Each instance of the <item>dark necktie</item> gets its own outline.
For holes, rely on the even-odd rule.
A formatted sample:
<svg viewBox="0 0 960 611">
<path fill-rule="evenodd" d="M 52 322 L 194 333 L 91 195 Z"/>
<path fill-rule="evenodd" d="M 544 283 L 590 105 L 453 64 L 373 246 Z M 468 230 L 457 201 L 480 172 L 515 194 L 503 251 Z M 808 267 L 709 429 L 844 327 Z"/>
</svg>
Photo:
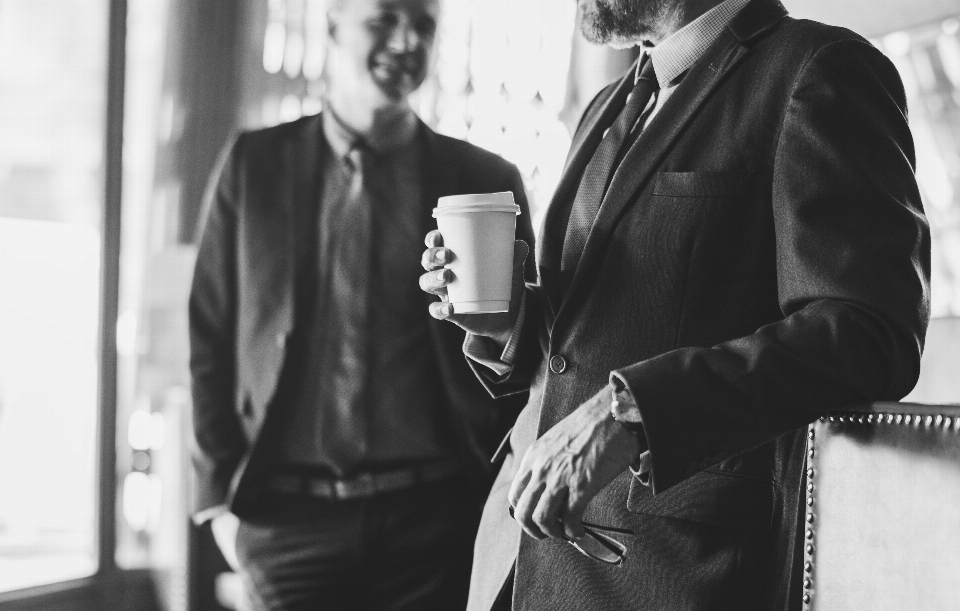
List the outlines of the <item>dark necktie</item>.
<svg viewBox="0 0 960 611">
<path fill-rule="evenodd" d="M 580 259 L 586 240 L 602 202 L 618 161 L 621 157 L 620 150 L 652 96 L 660 88 L 655 74 L 652 60 L 647 58 L 633 89 L 627 98 L 624 107 L 602 140 L 586 167 L 573 203 L 569 217 L 564 239 L 561 260 L 561 275 L 565 291 Z"/>
<path fill-rule="evenodd" d="M 329 388 L 325 392 L 327 403 L 321 442 L 339 469 L 347 474 L 365 458 L 369 449 L 369 377 L 370 347 L 369 326 L 370 322 L 373 232 L 373 199 L 368 180 L 372 156 L 364 146 L 354 146 L 345 158 L 351 171 L 348 192 L 337 215 L 330 253 L 328 338 L 333 338 L 328 347 Z"/>
</svg>

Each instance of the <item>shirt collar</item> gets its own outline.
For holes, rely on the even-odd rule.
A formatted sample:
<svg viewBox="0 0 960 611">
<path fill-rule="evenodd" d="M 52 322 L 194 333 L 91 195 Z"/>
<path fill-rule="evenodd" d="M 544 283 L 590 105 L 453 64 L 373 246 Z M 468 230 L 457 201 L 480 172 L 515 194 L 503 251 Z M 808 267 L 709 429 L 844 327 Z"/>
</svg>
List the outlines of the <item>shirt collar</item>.
<svg viewBox="0 0 960 611">
<path fill-rule="evenodd" d="M 418 130 L 418 119 L 412 110 L 401 117 L 394 123 L 387 128 L 374 132 L 363 134 L 356 132 L 339 119 L 328 103 L 324 103 L 322 117 L 323 132 L 331 148 L 338 157 L 345 157 L 349 151 L 358 145 L 364 145 L 379 155 L 385 155 L 406 147 L 415 141 Z"/>
<path fill-rule="evenodd" d="M 751 0 L 725 0 L 668 37 L 659 44 L 647 49 L 654 67 L 661 88 L 668 88 L 679 77 L 696 63 L 719 36 L 730 21 L 748 4 Z M 639 77 L 640 66 L 642 62 L 638 62 L 635 74 L 635 82 Z"/>
</svg>

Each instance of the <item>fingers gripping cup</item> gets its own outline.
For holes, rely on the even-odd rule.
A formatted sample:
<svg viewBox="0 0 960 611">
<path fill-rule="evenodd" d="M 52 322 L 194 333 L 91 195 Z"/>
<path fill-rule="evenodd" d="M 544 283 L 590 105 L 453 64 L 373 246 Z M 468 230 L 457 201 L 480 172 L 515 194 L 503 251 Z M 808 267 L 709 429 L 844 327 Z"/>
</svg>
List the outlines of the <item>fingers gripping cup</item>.
<svg viewBox="0 0 960 611">
<path fill-rule="evenodd" d="M 446 247 L 455 252 L 454 260 L 444 267 L 453 270 L 455 278 L 447 287 L 449 300 L 457 314 L 507 312 L 510 304 L 516 219 L 520 212 L 511 192 L 472 194 L 441 197 L 433 213 Z"/>
</svg>

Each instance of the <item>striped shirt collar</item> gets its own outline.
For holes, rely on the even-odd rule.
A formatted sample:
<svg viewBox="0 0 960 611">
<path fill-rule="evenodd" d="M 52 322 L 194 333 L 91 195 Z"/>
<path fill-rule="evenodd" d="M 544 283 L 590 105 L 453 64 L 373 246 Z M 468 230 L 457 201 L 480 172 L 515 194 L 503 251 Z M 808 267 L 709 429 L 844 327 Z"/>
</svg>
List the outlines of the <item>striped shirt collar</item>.
<svg viewBox="0 0 960 611">
<path fill-rule="evenodd" d="M 661 88 L 668 88 L 675 80 L 696 63 L 719 36 L 728 24 L 751 0 L 725 0 L 668 37 L 658 45 L 648 48 L 647 52 L 650 56 Z M 635 82 L 638 78 L 642 62 L 638 62 L 635 74 Z"/>
</svg>

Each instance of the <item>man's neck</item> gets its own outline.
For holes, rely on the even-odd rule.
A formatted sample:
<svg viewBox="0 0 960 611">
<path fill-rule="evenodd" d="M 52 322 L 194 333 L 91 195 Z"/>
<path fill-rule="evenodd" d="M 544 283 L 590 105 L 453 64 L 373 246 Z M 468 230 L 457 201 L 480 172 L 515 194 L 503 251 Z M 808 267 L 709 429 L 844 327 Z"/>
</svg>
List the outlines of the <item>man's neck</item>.
<svg viewBox="0 0 960 611">
<path fill-rule="evenodd" d="M 339 122 L 348 130 L 365 139 L 378 140 L 383 134 L 395 130 L 409 121 L 412 109 L 404 102 L 387 106 L 373 106 L 357 100 L 350 100 L 335 94 L 328 96 L 327 103 Z"/>
<path fill-rule="evenodd" d="M 344 103 L 344 98 L 328 97 L 324 103 L 325 113 L 327 117 L 324 121 L 327 136 L 336 151 L 342 154 L 357 143 L 361 143 L 380 155 L 390 153 L 412 142 L 416 137 L 419 124 L 417 117 L 406 103 L 372 109 L 363 107 L 361 102 L 354 104 Z"/>
<path fill-rule="evenodd" d="M 659 23 L 653 27 L 651 35 L 644 41 L 637 41 L 647 46 L 655 46 L 693 21 L 709 10 L 722 3 L 725 0 L 678 0 L 662 17 Z"/>
</svg>

